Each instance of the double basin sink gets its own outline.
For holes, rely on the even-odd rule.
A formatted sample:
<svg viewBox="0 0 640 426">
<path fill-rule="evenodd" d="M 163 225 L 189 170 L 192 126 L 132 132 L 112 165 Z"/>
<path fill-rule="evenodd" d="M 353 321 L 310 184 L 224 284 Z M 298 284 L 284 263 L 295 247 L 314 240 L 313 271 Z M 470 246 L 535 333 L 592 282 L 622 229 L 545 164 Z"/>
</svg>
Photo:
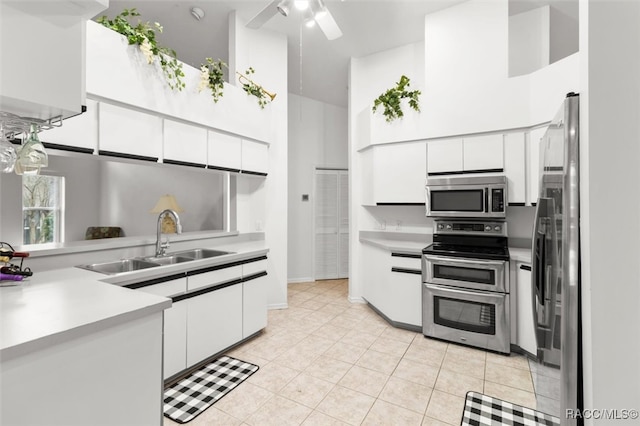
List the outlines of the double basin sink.
<svg viewBox="0 0 640 426">
<path fill-rule="evenodd" d="M 124 259 L 116 261 L 83 265 L 79 265 L 76 267 L 110 275 L 126 272 L 130 272 L 145 269 L 203 259 L 211 258 L 228 254 L 232 254 L 234 252 L 223 251 L 211 249 L 193 249 L 169 254 L 162 256 L 138 257 L 130 259 Z"/>
</svg>

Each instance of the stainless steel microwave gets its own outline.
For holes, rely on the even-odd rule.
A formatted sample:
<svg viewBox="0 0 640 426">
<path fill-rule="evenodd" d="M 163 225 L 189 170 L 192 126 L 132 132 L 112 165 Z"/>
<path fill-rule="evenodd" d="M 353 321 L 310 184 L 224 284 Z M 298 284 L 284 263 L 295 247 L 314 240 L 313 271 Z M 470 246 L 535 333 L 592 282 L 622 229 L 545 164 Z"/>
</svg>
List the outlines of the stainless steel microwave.
<svg viewBox="0 0 640 426">
<path fill-rule="evenodd" d="M 507 202 L 507 181 L 505 176 L 477 176 L 469 177 L 428 178 L 426 185 L 426 216 L 431 217 L 497 218 L 505 218 Z"/>
</svg>

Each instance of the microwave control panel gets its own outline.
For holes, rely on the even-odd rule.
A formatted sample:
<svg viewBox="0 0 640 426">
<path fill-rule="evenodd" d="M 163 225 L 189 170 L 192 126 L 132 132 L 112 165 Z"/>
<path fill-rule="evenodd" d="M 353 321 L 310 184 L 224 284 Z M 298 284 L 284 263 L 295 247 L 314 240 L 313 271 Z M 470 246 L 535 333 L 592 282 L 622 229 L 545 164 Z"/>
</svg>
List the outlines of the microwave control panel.
<svg viewBox="0 0 640 426">
<path fill-rule="evenodd" d="M 504 188 L 493 188 L 491 191 L 492 195 L 491 210 L 493 212 L 504 212 Z"/>
</svg>

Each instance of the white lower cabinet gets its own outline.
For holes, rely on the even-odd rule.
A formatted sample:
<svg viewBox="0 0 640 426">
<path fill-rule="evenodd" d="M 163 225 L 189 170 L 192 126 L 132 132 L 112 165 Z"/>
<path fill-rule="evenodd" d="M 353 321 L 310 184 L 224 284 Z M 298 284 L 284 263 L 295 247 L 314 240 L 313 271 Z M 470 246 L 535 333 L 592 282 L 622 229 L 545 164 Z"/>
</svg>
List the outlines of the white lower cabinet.
<svg viewBox="0 0 640 426">
<path fill-rule="evenodd" d="M 151 281 L 127 285 L 127 287 L 148 293 L 173 299 L 172 306 L 164 311 L 164 359 L 163 378 L 167 379 L 234 345 L 244 339 L 254 334 L 267 326 L 267 295 L 268 289 L 266 256 L 263 256 L 227 265 L 219 265 L 204 271 L 190 271 L 183 277 L 172 279 L 159 278 Z"/>
<path fill-rule="evenodd" d="M 187 299 L 187 326 L 186 330 L 187 352 L 187 365 L 191 366 L 242 340 L 242 285 L 236 284 L 227 287 L 216 288 L 212 291 Z"/>
<path fill-rule="evenodd" d="M 165 379 L 183 370 L 187 367 L 187 350 L 186 346 L 187 332 L 187 301 L 173 302 L 172 306 L 164 311 L 164 374 Z"/>
<path fill-rule="evenodd" d="M 517 343 L 519 347 L 534 355 L 537 353 L 537 345 L 536 341 L 533 314 L 532 296 L 531 265 L 526 263 L 516 262 L 516 269 L 517 303 Z"/>
<path fill-rule="evenodd" d="M 391 263 L 391 273 L 388 284 L 388 311 L 387 316 L 394 321 L 400 323 L 414 326 L 421 327 L 422 323 L 422 292 L 421 261 L 420 257 L 406 257 L 392 252 Z"/>
<path fill-rule="evenodd" d="M 268 282 L 266 270 L 268 265 L 266 260 L 262 260 L 249 263 L 243 265 L 243 288 L 242 325 L 242 337 L 246 338 L 267 326 L 267 298 Z"/>
</svg>

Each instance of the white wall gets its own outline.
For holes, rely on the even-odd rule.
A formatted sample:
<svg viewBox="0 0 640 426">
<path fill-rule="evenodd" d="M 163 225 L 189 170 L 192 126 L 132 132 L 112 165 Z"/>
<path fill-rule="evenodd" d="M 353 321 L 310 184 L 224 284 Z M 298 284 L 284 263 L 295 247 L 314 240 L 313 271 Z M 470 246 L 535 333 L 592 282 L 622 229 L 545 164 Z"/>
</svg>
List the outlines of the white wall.
<svg viewBox="0 0 640 426">
<path fill-rule="evenodd" d="M 509 16 L 508 24 L 509 30 L 509 76 L 517 76 L 530 73 L 539 69 L 549 64 L 550 38 L 550 8 L 548 5 L 525 12 Z"/>
<path fill-rule="evenodd" d="M 348 169 L 347 130 L 347 109 L 296 95 L 289 94 L 289 103 L 288 120 L 289 132 L 288 227 L 288 282 L 312 281 L 314 277 L 314 231 L 315 169 L 319 167 Z M 309 201 L 302 201 L 302 194 L 309 194 Z"/>
<path fill-rule="evenodd" d="M 256 72 L 250 77 L 269 91 L 277 94 L 277 98 L 269 106 L 271 114 L 272 136 L 269 149 L 269 170 L 264 186 L 266 205 L 264 229 L 269 252 L 268 270 L 271 286 L 268 297 L 270 308 L 285 307 L 287 302 L 287 202 L 288 148 L 287 123 L 288 104 L 287 93 L 287 43 L 286 36 L 265 30 L 252 30 L 247 28 L 235 12 L 231 12 L 229 19 L 229 75 L 235 75 L 235 71 L 244 72 L 250 65 Z M 232 84 L 237 84 L 235 77 Z"/>
<path fill-rule="evenodd" d="M 581 248 L 584 352 L 585 408 L 640 409 L 640 280 L 640 198 L 638 188 L 640 181 L 640 67 L 640 2 L 588 0 L 580 3 L 580 39 L 582 88 L 580 117 L 581 147 Z M 621 423 L 613 420 L 590 421 L 586 424 L 608 425 Z M 637 419 L 628 422 L 637 424 Z"/>
</svg>

